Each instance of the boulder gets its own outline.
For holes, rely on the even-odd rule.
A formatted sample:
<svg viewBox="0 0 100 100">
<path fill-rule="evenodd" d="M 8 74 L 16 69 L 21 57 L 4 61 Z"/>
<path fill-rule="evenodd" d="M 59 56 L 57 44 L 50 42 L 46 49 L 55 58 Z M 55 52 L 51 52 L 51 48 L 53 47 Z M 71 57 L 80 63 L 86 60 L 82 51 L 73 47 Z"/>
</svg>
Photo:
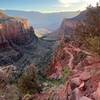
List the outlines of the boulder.
<svg viewBox="0 0 100 100">
<path fill-rule="evenodd" d="M 78 77 L 71 79 L 71 83 L 73 83 L 77 85 L 78 87 L 81 83 L 81 79 L 80 81 L 79 77 Z"/>
<path fill-rule="evenodd" d="M 77 88 L 73 90 L 70 96 L 70 100 L 80 100 L 81 94 L 80 90 Z"/>
<path fill-rule="evenodd" d="M 81 79 L 80 81 L 79 77 L 78 77 L 71 79 L 70 83 L 71 81 L 70 85 L 71 83 L 71 88 L 73 89 L 77 87 L 81 84 Z"/>
<path fill-rule="evenodd" d="M 91 78 L 91 76 L 90 72 L 85 71 L 80 75 L 80 79 L 84 81 L 86 81 Z"/>
</svg>

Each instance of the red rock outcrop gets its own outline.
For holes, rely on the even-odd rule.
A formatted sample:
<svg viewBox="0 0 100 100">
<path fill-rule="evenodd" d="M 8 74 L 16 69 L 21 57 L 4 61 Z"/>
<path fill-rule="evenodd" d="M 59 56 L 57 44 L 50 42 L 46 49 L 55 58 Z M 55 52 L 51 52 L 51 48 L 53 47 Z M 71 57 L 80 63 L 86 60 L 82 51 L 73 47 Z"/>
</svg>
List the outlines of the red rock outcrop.
<svg viewBox="0 0 100 100">
<path fill-rule="evenodd" d="M 67 43 L 63 45 L 65 46 L 61 48 L 61 55 L 60 53 L 60 52 L 57 52 L 55 58 L 59 63 L 58 69 L 55 66 L 56 64 L 53 66 L 51 66 L 55 69 L 56 68 L 55 75 L 58 75 L 58 71 L 60 73 L 62 73 L 62 71 L 63 70 L 63 66 L 67 67 L 71 70 L 71 74 L 69 78 L 69 84 L 71 88 L 71 92 L 66 96 L 69 96 L 69 99 L 66 100 L 98 100 L 100 99 L 99 94 L 99 89 L 100 75 L 99 77 L 100 73 L 99 74 L 100 70 L 100 57 L 98 55 L 88 52 L 84 49 L 84 50 L 80 48 L 73 46 L 73 44 Z M 65 57 L 61 57 L 60 59 L 57 58 L 57 55 L 60 55 L 61 56 L 62 54 L 63 53 L 65 54 L 62 56 L 65 56 L 67 54 L 70 56 L 68 57 L 67 55 L 67 58 Z M 72 93 L 78 88 L 80 92 L 76 92 L 79 94 L 74 94 Z M 79 60 L 75 65 L 74 63 L 74 59 L 76 62 L 77 58 L 79 59 Z M 65 92 L 64 96 L 69 90 L 67 86 L 66 93 Z M 95 99 L 92 94 L 94 93 L 95 91 Z M 69 62 L 67 63 L 66 63 L 67 60 Z M 76 56 L 77 54 L 79 56 Z M 64 63 L 63 61 L 64 61 L 66 62 Z M 80 95 L 79 95 L 80 93 L 82 94 Z M 60 68 L 61 69 L 61 70 L 59 70 Z M 67 99 L 62 99 L 65 100 Z M 81 56 L 80 54 L 81 52 Z M 74 57 L 78 57 L 76 58 Z M 78 96 L 80 97 L 77 97 Z M 74 99 L 71 99 L 72 98 Z"/>
<path fill-rule="evenodd" d="M 45 100 L 48 100 L 48 98 L 54 100 L 99 100 L 100 98 L 99 88 L 100 82 L 100 57 L 97 55 L 87 51 L 86 49 L 83 49 L 76 46 L 73 46 L 72 42 L 68 42 L 70 43 L 66 43 L 59 48 L 54 56 L 53 61 L 51 65 L 51 72 L 48 73 L 48 77 L 51 79 L 59 80 L 62 77 L 63 71 L 66 68 L 68 68 L 71 74 L 67 80 L 65 80 L 65 83 L 60 85 L 55 88 L 53 86 L 53 90 L 51 87 L 48 92 L 44 92 L 45 94 L 45 96 L 42 97 L 45 98 Z M 77 63 L 75 64 L 74 60 L 77 60 Z M 39 93 L 38 95 L 38 98 L 40 97 Z M 42 98 L 41 96 L 41 100 L 42 100 Z M 37 100 L 39 100 L 38 99 L 34 99 Z"/>
</svg>

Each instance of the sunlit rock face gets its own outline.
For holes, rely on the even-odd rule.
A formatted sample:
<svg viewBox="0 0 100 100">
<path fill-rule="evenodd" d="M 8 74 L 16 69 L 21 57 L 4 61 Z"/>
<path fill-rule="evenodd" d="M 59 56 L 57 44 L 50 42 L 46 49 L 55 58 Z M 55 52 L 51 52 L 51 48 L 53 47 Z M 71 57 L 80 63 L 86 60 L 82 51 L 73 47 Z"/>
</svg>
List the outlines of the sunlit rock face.
<svg viewBox="0 0 100 100">
<path fill-rule="evenodd" d="M 21 44 L 23 42 L 24 43 L 28 42 L 30 42 L 28 41 L 32 39 L 32 36 L 33 34 L 35 38 L 37 36 L 34 35 L 34 31 L 32 27 L 31 27 L 29 23 L 26 19 L 12 18 L 8 18 L 10 19 L 5 19 L 0 25 L 0 32 L 1 42 L 5 42 L 5 40 L 13 40 L 15 43 L 15 40 L 17 44 L 18 40 Z"/>
<path fill-rule="evenodd" d="M 23 62 L 23 64 L 22 66 L 26 65 L 24 63 L 24 62 L 29 63 L 29 61 L 25 60 L 29 57 L 25 56 L 28 54 L 25 52 L 32 52 L 31 49 L 33 50 L 36 45 L 36 44 L 38 40 L 38 39 L 35 34 L 34 31 L 33 26 L 32 28 L 27 19 L 23 19 L 16 17 L 17 18 L 11 17 L 10 17 L 2 13 L 0 13 L 0 65 L 3 65 L 14 64 L 18 66 Z"/>
</svg>

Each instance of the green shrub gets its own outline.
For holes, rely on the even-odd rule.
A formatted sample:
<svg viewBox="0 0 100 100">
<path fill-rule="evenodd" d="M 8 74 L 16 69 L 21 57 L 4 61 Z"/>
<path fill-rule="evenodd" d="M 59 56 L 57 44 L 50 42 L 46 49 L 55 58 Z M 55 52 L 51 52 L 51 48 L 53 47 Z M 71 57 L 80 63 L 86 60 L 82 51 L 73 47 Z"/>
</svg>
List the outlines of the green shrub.
<svg viewBox="0 0 100 100">
<path fill-rule="evenodd" d="M 96 37 L 91 37 L 89 38 L 88 36 L 87 41 L 89 45 L 88 46 L 88 48 L 92 51 L 98 53 L 100 56 L 100 37 L 94 36 Z"/>
<path fill-rule="evenodd" d="M 35 71 L 37 70 L 35 70 L 33 65 L 32 65 L 30 66 L 29 66 L 25 73 L 21 76 L 18 82 L 18 86 L 21 92 L 25 94 L 30 93 L 28 94 L 32 94 L 40 91 L 40 88 L 37 82 L 36 73 Z"/>
<path fill-rule="evenodd" d="M 54 86 L 58 86 L 65 83 L 66 82 L 68 77 L 69 77 L 70 73 L 70 70 L 66 67 L 65 66 L 62 72 L 62 77 L 59 79 L 48 79 L 50 78 L 40 76 L 40 80 L 43 82 L 46 82 L 50 87 Z"/>
</svg>

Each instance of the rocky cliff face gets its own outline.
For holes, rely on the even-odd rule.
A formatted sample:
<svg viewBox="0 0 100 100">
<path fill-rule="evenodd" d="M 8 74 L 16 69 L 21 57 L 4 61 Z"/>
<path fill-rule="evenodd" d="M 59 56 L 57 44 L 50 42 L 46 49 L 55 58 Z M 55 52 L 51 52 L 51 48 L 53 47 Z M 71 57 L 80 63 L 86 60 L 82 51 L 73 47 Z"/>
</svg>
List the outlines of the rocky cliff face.
<svg viewBox="0 0 100 100">
<path fill-rule="evenodd" d="M 86 17 L 85 18 L 86 14 L 86 11 L 81 12 L 78 16 L 77 16 L 70 19 L 65 18 L 61 24 L 61 25 L 57 32 L 58 32 L 59 35 L 61 35 L 62 33 L 66 36 L 64 37 L 69 37 L 73 34 L 77 24 L 81 21 L 85 19 Z"/>
<path fill-rule="evenodd" d="M 60 40 L 58 39 L 62 37 L 62 33 L 65 37 L 69 37 L 69 39 L 74 32 L 76 26 L 80 21 L 84 20 L 86 15 L 86 11 L 84 11 L 82 12 L 77 16 L 72 18 L 67 19 L 69 18 L 67 18 L 63 19 L 63 20 L 60 26 L 57 30 L 52 33 L 49 33 L 46 38 L 46 39 L 53 40 Z"/>
<path fill-rule="evenodd" d="M 2 13 L 0 13 L 0 66 L 2 67 L 4 65 L 9 65 L 13 64 L 18 70 L 19 71 L 23 71 L 23 68 L 29 64 L 33 64 L 32 63 L 39 66 L 39 69 L 42 70 L 42 69 L 41 65 L 45 67 L 48 63 L 50 59 L 51 56 L 50 56 L 52 52 L 53 46 L 54 43 L 51 41 L 47 41 L 40 39 L 39 40 L 35 34 L 33 27 L 31 27 L 31 26 L 27 19 L 24 19 L 16 17 L 10 17 Z"/>
<path fill-rule="evenodd" d="M 19 65 L 22 61 L 24 65 L 24 61 L 26 63 L 28 63 L 27 60 L 28 57 L 26 55 L 28 54 L 26 53 L 29 49 L 33 49 L 35 47 L 38 40 L 38 39 L 35 35 L 34 30 L 30 25 L 28 21 L 29 20 L 18 18 L 9 17 L 2 13 L 0 13 L 0 65 L 17 64 Z"/>
</svg>

